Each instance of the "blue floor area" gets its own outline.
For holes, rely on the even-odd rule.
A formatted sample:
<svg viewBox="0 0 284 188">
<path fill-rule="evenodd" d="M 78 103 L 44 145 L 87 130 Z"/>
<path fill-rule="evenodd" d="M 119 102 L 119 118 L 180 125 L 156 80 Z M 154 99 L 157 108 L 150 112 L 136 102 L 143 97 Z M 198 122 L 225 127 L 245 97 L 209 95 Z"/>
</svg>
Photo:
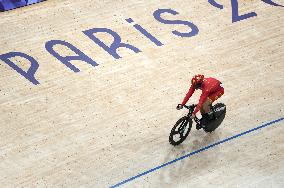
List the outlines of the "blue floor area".
<svg viewBox="0 0 284 188">
<path fill-rule="evenodd" d="M 44 1 L 46 0 L 0 0 L 0 10 L 1 12 L 10 10 L 21 7 Z"/>
</svg>

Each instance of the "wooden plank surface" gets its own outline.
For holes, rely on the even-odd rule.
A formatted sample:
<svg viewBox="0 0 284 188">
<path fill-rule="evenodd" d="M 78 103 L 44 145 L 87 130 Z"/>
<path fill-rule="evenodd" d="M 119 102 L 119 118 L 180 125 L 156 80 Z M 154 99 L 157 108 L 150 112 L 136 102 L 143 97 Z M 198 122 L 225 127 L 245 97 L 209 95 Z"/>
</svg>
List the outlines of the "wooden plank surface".
<svg viewBox="0 0 284 188">
<path fill-rule="evenodd" d="M 263 124 L 283 117 L 284 91 L 284 8 L 270 5 L 261 1 L 239 1 L 239 15 L 255 11 L 257 16 L 232 23 L 232 7 L 230 1 L 221 0 L 217 2 L 225 6 L 222 10 L 212 6 L 206 1 L 161 1 L 157 0 L 121 1 L 100 1 L 88 0 L 78 1 L 64 0 L 60 1 L 50 0 L 45 2 L 7 12 L 0 13 L 0 55 L 12 52 L 21 52 L 32 56 L 40 65 L 34 76 L 41 83 L 36 86 L 14 70 L 4 60 L 0 61 L 0 187 L 109 187 L 148 170 L 198 149 Z M 172 164 L 122 185 L 121 187 L 284 187 L 284 121 L 274 124 Z M 169 132 L 176 120 L 187 112 L 175 110 L 175 106 L 180 103 L 188 89 L 191 77 L 198 73 L 221 79 L 225 88 L 225 95 L 219 100 L 227 105 L 227 116 L 219 129 L 210 134 L 193 129 L 186 141 L 178 147 L 171 146 L 168 141 Z M 82 61 L 71 61 L 81 72 L 75 73 L 47 51 L 44 44 L 51 40 L 61 40 L 69 42 L 100 65 L 92 66 Z M 82 32 L 93 28 L 108 28 L 118 33 L 123 42 L 132 44 L 142 51 L 137 53 L 121 47 L 117 53 L 123 58 L 115 59 Z M 198 27 L 199 33 L 192 37 L 180 37 L 173 34 L 173 30 L 186 33 L 191 31 L 186 25 L 172 25 L 159 23 L 153 16 L 153 12 L 159 9 L 172 9 L 179 13 L 178 15 L 164 14 L 163 19 L 190 21 Z M 158 47 L 124 19 L 132 19 L 164 44 Z M 18 57 L 12 60 L 25 71 L 30 67 L 30 63 L 25 59 Z M 54 49 L 62 55 L 75 55 L 67 47 L 57 45 Z M 109 45 L 113 39 L 107 34 L 101 33 L 97 36 Z M 189 103 L 196 103 L 200 93 L 196 92 Z"/>
</svg>

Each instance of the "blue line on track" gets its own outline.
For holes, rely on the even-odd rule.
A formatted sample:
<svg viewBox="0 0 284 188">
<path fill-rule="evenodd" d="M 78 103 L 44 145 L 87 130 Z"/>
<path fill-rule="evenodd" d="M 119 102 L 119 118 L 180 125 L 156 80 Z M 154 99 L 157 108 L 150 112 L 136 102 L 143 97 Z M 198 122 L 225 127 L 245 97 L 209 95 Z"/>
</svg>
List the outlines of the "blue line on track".
<svg viewBox="0 0 284 188">
<path fill-rule="evenodd" d="M 168 162 L 156 167 L 141 173 L 137 175 L 123 181 L 112 186 L 110 187 L 113 188 L 118 187 L 126 183 L 152 172 L 162 168 L 176 162 L 189 157 L 196 154 L 206 150 L 208 150 L 208 149 L 226 142 L 249 133 L 257 130 L 268 126 L 284 120 L 284 117 L 277 119 L 259 126 L 246 131 L 233 136 L 217 142 L 209 145 L 200 149 L 194 151 L 185 155 Z"/>
<path fill-rule="evenodd" d="M 213 6 L 220 9 L 223 9 L 223 5 L 222 5 L 218 3 L 214 0 L 208 0 L 209 3 Z"/>
</svg>

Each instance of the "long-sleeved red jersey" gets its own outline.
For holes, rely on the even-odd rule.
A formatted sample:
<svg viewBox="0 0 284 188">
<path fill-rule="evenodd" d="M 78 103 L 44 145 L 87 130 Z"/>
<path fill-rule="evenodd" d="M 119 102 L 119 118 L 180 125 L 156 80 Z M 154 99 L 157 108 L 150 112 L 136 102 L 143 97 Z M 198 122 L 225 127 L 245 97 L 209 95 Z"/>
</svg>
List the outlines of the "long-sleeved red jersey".
<svg viewBox="0 0 284 188">
<path fill-rule="evenodd" d="M 203 103 L 206 101 L 207 97 L 208 97 L 212 100 L 210 96 L 211 95 L 219 91 L 223 94 L 222 91 L 224 92 L 224 89 L 220 86 L 221 82 L 218 80 L 214 78 L 210 78 L 204 78 L 203 82 L 200 89 L 202 90 L 202 93 L 200 97 L 199 102 L 193 113 L 195 116 L 200 109 Z M 192 84 L 182 103 L 180 104 L 185 105 L 189 99 L 195 91 L 195 90 Z M 214 98 L 212 102 L 216 99 Z"/>
</svg>

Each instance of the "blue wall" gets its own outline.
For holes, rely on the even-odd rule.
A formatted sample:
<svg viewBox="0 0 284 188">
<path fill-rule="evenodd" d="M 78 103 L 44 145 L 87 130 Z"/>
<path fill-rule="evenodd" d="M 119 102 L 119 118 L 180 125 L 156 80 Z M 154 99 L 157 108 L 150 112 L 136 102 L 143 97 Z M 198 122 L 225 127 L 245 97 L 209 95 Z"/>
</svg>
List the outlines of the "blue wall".
<svg viewBox="0 0 284 188">
<path fill-rule="evenodd" d="M 46 0 L 0 0 L 0 10 L 1 12 L 13 9 L 24 6 L 40 2 L 44 1 Z"/>
</svg>

